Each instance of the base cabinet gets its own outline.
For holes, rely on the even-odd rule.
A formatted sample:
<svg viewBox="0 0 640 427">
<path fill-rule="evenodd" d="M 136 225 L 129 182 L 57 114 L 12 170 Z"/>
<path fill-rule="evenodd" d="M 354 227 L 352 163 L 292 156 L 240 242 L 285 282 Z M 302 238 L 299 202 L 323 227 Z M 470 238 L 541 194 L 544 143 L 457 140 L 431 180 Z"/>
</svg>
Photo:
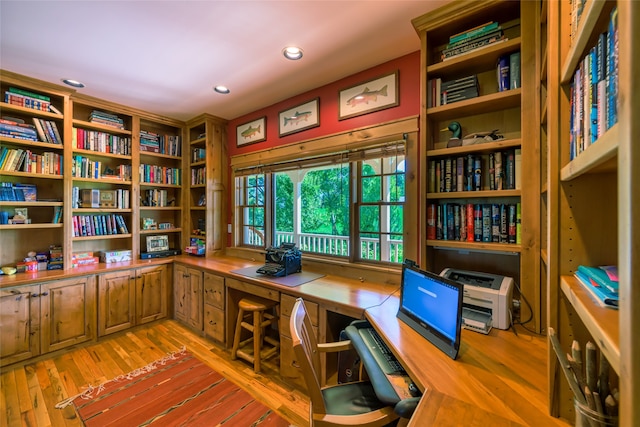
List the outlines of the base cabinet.
<svg viewBox="0 0 640 427">
<path fill-rule="evenodd" d="M 189 268 L 183 265 L 175 265 L 174 270 L 174 317 L 194 330 L 203 331 L 203 272 L 193 268 Z"/>
<path fill-rule="evenodd" d="M 167 316 L 167 266 L 152 266 L 141 268 L 107 273 L 99 275 L 99 293 L 98 334 L 102 336 L 130 328 L 134 326 L 150 322 Z"/>
<path fill-rule="evenodd" d="M 96 276 L 88 276 L 0 290 L 0 367 L 94 339 L 96 319 Z"/>
</svg>

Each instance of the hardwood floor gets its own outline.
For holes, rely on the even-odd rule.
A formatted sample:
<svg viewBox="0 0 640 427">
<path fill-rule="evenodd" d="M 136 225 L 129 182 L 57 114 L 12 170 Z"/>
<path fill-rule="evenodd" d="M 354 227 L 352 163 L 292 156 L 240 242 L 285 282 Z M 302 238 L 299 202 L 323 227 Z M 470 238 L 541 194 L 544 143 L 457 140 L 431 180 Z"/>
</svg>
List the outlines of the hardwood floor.
<svg viewBox="0 0 640 427">
<path fill-rule="evenodd" d="M 275 357 L 264 364 L 263 374 L 255 374 L 249 364 L 242 361 L 231 361 L 228 353 L 173 320 L 166 320 L 152 325 L 117 334 L 101 341 L 56 354 L 52 357 L 5 368 L 0 375 L 0 427 L 27 426 L 83 426 L 72 404 L 61 410 L 54 407 L 57 403 L 84 390 L 87 385 L 96 385 L 146 365 L 169 353 L 179 350 L 184 346 L 201 360 L 248 392 L 296 426 L 308 426 L 309 400 L 303 393 L 279 381 L 276 368 L 278 361 Z"/>
</svg>

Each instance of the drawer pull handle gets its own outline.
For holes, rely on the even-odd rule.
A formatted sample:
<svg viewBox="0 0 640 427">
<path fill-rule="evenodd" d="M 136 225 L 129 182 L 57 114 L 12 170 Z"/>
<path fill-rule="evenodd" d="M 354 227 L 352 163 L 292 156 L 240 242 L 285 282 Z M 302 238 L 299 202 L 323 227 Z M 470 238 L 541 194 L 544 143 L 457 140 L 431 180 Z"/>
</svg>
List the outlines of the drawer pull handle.
<svg viewBox="0 0 640 427">
<path fill-rule="evenodd" d="M 293 368 L 298 368 L 299 370 L 300 366 L 299 363 L 296 361 L 292 361 L 291 364 L 291 366 L 295 367 Z"/>
</svg>

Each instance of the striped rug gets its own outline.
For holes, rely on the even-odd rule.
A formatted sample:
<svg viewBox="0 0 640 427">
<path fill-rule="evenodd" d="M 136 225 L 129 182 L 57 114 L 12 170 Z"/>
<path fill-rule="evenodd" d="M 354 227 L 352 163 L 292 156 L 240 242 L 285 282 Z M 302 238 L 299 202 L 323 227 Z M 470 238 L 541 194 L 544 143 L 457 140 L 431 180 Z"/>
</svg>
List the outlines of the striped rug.
<svg viewBox="0 0 640 427">
<path fill-rule="evenodd" d="M 61 402 L 58 407 L 74 404 L 81 419 L 87 427 L 116 425 L 120 427 L 139 426 L 232 426 L 288 427 L 289 423 L 234 384 L 196 358 L 189 352 L 184 350 L 152 363 L 145 367 L 114 379 L 97 387 L 91 387 L 84 393 Z"/>
</svg>

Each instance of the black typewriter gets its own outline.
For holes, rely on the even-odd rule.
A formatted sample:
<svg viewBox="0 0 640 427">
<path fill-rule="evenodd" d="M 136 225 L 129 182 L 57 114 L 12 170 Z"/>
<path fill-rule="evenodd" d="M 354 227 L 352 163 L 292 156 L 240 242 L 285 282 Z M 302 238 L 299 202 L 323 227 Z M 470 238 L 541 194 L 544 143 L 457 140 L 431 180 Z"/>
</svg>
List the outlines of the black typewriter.
<svg viewBox="0 0 640 427">
<path fill-rule="evenodd" d="M 256 271 L 257 273 L 277 277 L 285 276 L 292 273 L 301 272 L 301 252 L 295 247 L 295 243 L 283 243 L 278 247 L 268 247 L 265 254 L 265 265 L 261 267 Z"/>
</svg>

